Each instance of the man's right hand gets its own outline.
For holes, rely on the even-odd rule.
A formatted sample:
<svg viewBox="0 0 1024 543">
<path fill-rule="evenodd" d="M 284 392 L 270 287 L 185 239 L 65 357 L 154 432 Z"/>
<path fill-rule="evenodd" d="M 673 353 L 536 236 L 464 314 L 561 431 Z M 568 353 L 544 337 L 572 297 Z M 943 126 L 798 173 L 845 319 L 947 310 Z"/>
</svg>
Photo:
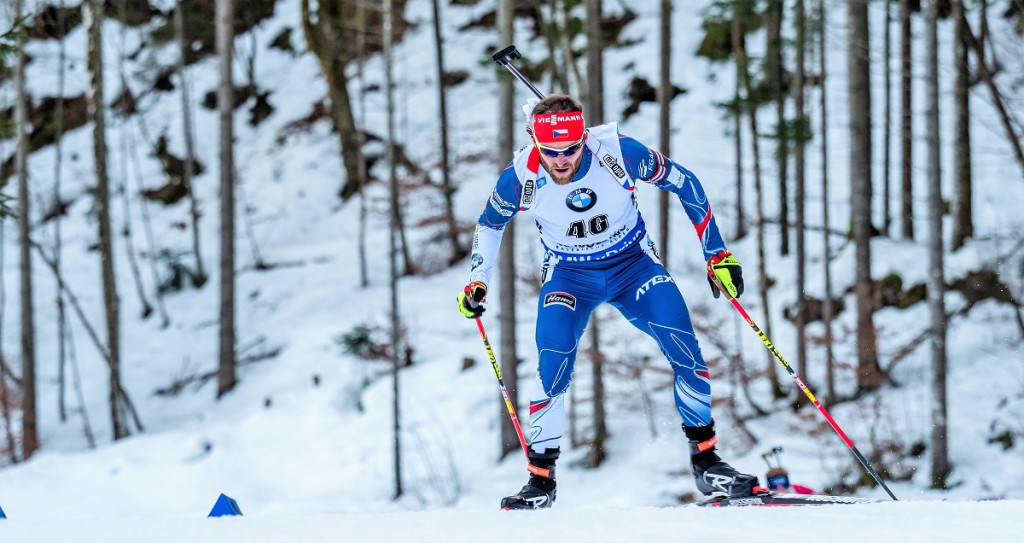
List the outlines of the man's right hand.
<svg viewBox="0 0 1024 543">
<path fill-rule="evenodd" d="M 457 298 L 460 313 L 467 318 L 477 318 L 481 316 L 486 309 L 482 304 L 486 297 L 487 287 L 483 283 L 474 281 L 465 287 L 463 292 L 459 294 Z"/>
</svg>

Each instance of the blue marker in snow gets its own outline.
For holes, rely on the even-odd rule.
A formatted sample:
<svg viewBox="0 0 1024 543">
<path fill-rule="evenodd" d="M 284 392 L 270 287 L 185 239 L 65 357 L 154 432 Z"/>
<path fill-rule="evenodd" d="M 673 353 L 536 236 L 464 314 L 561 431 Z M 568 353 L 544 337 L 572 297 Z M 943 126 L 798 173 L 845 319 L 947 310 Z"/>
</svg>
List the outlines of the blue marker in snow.
<svg viewBox="0 0 1024 543">
<path fill-rule="evenodd" d="M 236 501 L 222 493 L 220 495 L 207 518 L 226 516 L 242 516 L 242 513 Z"/>
<path fill-rule="evenodd" d="M 2 507 L 0 507 L 0 519 L 5 519 L 7 518 L 3 510 L 2 511 Z"/>
</svg>

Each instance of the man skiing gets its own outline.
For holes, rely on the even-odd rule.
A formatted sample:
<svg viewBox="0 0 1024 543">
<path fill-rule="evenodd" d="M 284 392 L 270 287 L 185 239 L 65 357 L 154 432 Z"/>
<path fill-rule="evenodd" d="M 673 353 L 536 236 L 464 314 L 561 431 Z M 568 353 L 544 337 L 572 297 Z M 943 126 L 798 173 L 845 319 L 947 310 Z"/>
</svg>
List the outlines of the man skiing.
<svg viewBox="0 0 1024 543">
<path fill-rule="evenodd" d="M 502 499 L 502 509 L 550 508 L 556 497 L 555 466 L 566 421 L 564 395 L 569 387 L 580 338 L 594 308 L 607 302 L 658 343 L 675 373 L 675 403 L 690 445 L 691 464 L 698 490 L 707 495 L 747 496 L 753 493 L 758 478 L 738 472 L 715 454 L 716 437 L 711 412 L 710 379 L 682 295 L 660 260 L 646 229 L 634 195 L 635 182 L 642 181 L 676 194 L 695 228 L 709 269 L 734 298 L 744 291 L 740 264 L 725 246 L 701 184 L 691 172 L 635 140 L 619 134 L 615 122 L 585 129 L 582 105 L 567 95 L 551 95 L 536 104 L 529 113 L 528 129 L 534 144 L 520 150 L 502 173 L 476 227 L 469 283 L 458 297 L 459 311 L 468 318 L 480 317 L 503 232 L 518 211 L 532 210 L 545 251 L 536 328 L 539 391 L 530 400 L 529 480 L 519 493 Z M 708 275 L 715 298 L 720 293 Z"/>
</svg>

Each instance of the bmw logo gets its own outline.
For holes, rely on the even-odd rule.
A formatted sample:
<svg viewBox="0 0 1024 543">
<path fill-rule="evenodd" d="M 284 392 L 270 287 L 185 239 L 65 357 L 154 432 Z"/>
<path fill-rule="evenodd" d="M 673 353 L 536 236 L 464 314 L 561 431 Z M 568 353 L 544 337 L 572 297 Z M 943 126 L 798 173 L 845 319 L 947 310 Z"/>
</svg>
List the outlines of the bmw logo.
<svg viewBox="0 0 1024 543">
<path fill-rule="evenodd" d="M 593 208 L 596 203 L 597 199 L 596 193 L 592 190 L 588 188 L 581 188 L 573 191 L 566 197 L 566 205 L 572 210 L 578 212 L 585 212 Z"/>
</svg>

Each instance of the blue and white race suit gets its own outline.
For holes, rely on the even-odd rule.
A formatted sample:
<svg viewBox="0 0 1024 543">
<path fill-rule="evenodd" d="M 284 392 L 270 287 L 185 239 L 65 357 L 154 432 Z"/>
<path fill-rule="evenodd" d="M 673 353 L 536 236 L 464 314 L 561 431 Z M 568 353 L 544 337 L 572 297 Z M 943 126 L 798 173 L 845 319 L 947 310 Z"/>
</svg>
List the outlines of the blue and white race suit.
<svg viewBox="0 0 1024 543">
<path fill-rule="evenodd" d="M 705 261 L 726 248 L 702 186 L 693 173 L 633 139 L 619 134 L 614 123 L 588 128 L 588 141 L 578 170 L 569 184 L 556 185 L 540 163 L 531 206 L 545 251 L 536 332 L 539 356 L 537 393 L 530 399 L 530 449 L 539 453 L 558 447 L 565 428 L 564 394 L 569 387 L 580 340 L 592 310 L 604 302 L 618 309 L 633 325 L 655 339 L 675 374 L 675 405 L 686 427 L 711 424 L 710 379 L 682 296 L 671 275 L 664 269 L 650 240 L 633 191 L 633 181 L 642 181 L 677 195 L 698 234 Z M 529 148 L 524 149 L 503 171 L 477 225 L 473 248 L 471 280 L 489 284 L 503 230 L 520 209 L 523 181 L 527 177 Z M 598 144 L 607 167 L 601 167 L 592 151 Z M 623 165 L 629 180 L 614 175 L 619 164 Z"/>
</svg>

